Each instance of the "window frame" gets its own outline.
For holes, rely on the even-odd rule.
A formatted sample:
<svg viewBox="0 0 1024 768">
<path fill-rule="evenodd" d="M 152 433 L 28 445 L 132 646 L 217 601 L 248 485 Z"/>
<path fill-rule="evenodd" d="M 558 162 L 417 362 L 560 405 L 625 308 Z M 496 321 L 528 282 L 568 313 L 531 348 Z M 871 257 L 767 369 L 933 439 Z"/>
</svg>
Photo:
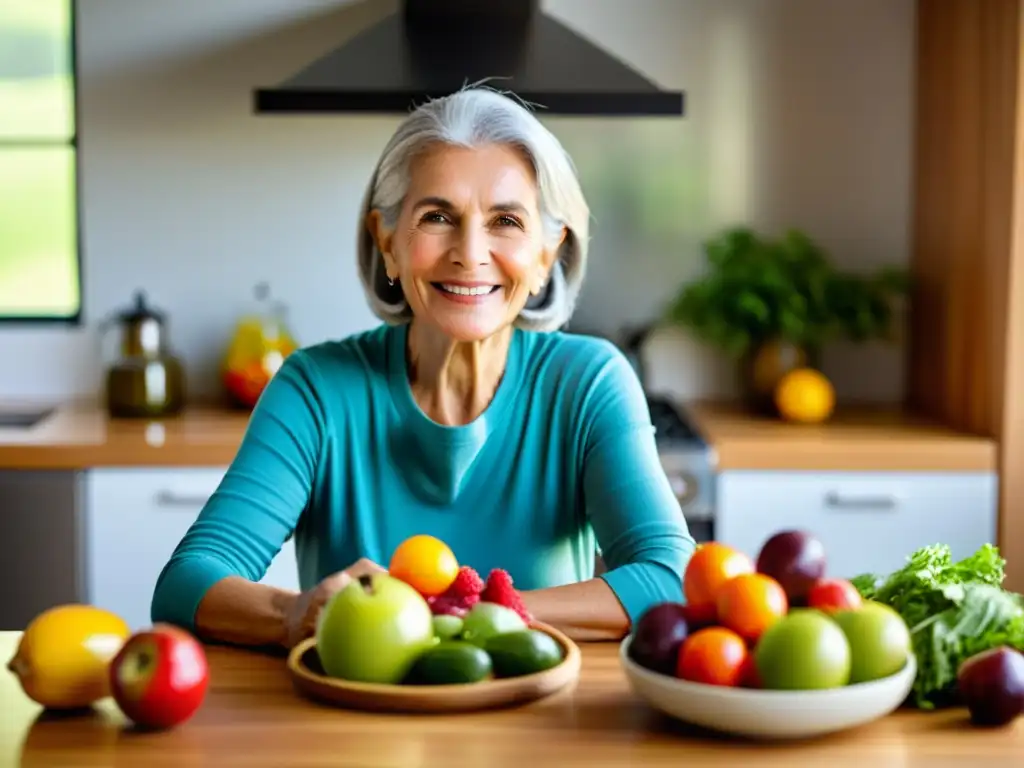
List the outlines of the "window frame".
<svg viewBox="0 0 1024 768">
<path fill-rule="evenodd" d="M 78 288 L 78 301 L 76 310 L 73 314 L 59 315 L 14 315 L 4 314 L 4 308 L 0 305 L 0 330 L 16 326 L 32 327 L 52 326 L 81 327 L 83 323 L 85 300 L 85 285 L 83 249 L 83 236 L 81 156 L 80 92 L 78 80 L 79 67 L 78 24 L 78 0 L 64 0 L 69 4 L 70 22 L 69 30 L 70 64 L 72 87 L 72 109 L 74 129 L 66 143 L 47 143 L 47 145 L 69 147 L 73 150 L 75 175 L 73 189 L 75 204 L 75 248 L 74 259 L 76 264 Z M 6 147 L 31 146 L 43 146 L 43 142 L 14 139 L 6 140 L 0 138 L 0 152 Z"/>
</svg>

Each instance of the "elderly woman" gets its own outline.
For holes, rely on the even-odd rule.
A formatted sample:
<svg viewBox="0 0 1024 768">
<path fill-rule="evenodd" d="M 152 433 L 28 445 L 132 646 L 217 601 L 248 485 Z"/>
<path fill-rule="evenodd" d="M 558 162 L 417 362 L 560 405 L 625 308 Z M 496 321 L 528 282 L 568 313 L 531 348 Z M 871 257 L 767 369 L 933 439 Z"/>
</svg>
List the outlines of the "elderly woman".
<svg viewBox="0 0 1024 768">
<path fill-rule="evenodd" d="M 461 562 L 486 575 L 493 567 L 508 570 L 532 615 L 581 639 L 619 639 L 646 608 L 664 600 L 681 600 L 681 575 L 695 545 L 659 461 L 645 396 L 630 365 L 614 346 L 600 339 L 557 332 L 570 317 L 585 272 L 589 213 L 570 159 L 554 136 L 520 104 L 488 89 L 468 89 L 416 108 L 388 142 L 369 184 L 359 222 L 358 269 L 369 303 L 384 323 L 375 329 L 301 349 L 288 357 L 257 403 L 240 449 L 222 481 L 162 571 L 152 603 L 152 619 L 181 625 L 212 641 L 290 647 L 312 633 L 323 602 L 360 574 L 385 568 L 396 545 L 414 534 L 429 533 L 450 545 Z M 295 535 L 302 593 L 294 593 L 258 583 L 287 537 Z M 609 570 L 593 578 L 598 547 Z"/>
</svg>

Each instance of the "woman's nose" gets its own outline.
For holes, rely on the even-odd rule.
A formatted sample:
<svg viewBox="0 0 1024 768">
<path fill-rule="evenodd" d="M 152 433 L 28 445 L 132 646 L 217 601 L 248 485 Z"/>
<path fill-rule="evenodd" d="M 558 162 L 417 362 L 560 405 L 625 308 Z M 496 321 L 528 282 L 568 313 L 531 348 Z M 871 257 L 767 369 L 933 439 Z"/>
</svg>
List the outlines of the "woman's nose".
<svg viewBox="0 0 1024 768">
<path fill-rule="evenodd" d="M 469 268 L 490 263 L 492 258 L 489 240 L 486 233 L 482 228 L 475 226 L 460 227 L 456 242 L 449 252 L 453 262 L 460 264 L 465 267 Z"/>
</svg>

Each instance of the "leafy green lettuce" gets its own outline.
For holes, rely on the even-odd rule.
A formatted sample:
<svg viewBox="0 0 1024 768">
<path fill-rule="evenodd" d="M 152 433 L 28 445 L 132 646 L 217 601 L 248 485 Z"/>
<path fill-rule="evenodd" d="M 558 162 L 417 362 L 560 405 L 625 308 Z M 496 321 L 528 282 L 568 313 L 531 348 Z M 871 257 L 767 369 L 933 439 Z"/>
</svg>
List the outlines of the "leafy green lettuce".
<svg viewBox="0 0 1024 768">
<path fill-rule="evenodd" d="M 883 579 L 873 574 L 863 574 L 851 580 L 863 597 L 889 605 L 902 616 L 910 629 L 914 651 L 918 662 L 918 672 L 911 694 L 912 703 L 922 709 L 933 709 L 954 704 L 957 673 L 961 663 L 974 654 L 1002 644 L 1024 650 L 1024 597 L 1002 589 L 1005 562 L 994 545 L 986 544 L 971 556 L 955 563 L 948 545 L 930 545 L 915 551 L 903 567 Z"/>
</svg>

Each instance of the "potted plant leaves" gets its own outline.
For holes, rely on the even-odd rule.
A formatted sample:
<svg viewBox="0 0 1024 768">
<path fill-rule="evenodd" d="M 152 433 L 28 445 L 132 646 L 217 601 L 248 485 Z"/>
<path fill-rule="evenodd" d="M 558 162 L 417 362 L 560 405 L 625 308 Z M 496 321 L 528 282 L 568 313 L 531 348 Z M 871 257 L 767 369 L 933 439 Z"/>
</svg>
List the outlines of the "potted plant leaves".
<svg viewBox="0 0 1024 768">
<path fill-rule="evenodd" d="M 667 310 L 668 319 L 690 330 L 696 338 L 717 347 L 736 360 L 742 395 L 751 407 L 761 413 L 776 413 L 772 395 L 779 380 L 792 369 L 819 366 L 822 347 L 831 340 L 844 339 L 860 342 L 893 339 L 895 334 L 896 300 L 905 295 L 909 286 L 906 271 L 888 267 L 866 275 L 838 270 L 821 247 L 802 232 L 793 229 L 776 239 L 765 237 L 744 226 L 726 230 L 705 242 L 706 272 L 698 279 L 685 285 Z"/>
</svg>

